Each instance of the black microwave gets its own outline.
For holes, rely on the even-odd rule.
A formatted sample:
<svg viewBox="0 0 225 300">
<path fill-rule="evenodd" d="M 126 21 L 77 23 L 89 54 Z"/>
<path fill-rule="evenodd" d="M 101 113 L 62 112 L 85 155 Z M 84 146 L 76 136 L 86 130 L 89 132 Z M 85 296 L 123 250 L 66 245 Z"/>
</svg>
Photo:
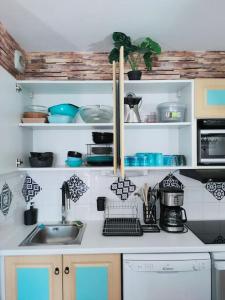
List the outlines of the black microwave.
<svg viewBox="0 0 225 300">
<path fill-rule="evenodd" d="M 197 121 L 197 128 L 198 136 L 197 134 L 198 161 L 198 165 L 225 165 L 225 119 L 205 119 Z"/>
</svg>

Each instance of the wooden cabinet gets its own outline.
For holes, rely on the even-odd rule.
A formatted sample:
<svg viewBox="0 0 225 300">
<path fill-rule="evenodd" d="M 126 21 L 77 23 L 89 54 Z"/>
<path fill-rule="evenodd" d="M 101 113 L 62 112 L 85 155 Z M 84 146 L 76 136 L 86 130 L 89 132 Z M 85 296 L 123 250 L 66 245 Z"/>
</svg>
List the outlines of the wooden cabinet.
<svg viewBox="0 0 225 300">
<path fill-rule="evenodd" d="M 62 300 L 62 256 L 13 256 L 5 258 L 5 282 L 6 300 Z"/>
<path fill-rule="evenodd" d="M 195 82 L 195 117 L 198 118 L 225 118 L 225 79 L 196 79 Z"/>
<path fill-rule="evenodd" d="M 63 265 L 64 273 L 69 273 L 64 275 L 63 280 L 64 292 L 63 290 L 64 299 L 69 300 L 117 300 L 121 299 L 121 290 L 120 261 L 120 255 L 114 254 L 105 254 L 101 255 L 64 255 L 63 261 Z"/>
<path fill-rule="evenodd" d="M 6 300 L 83 300 L 121 300 L 121 287 L 120 254 L 104 254 L 102 255 L 80 255 L 36 256 L 14 256 L 5 258 L 5 264 Z"/>
</svg>

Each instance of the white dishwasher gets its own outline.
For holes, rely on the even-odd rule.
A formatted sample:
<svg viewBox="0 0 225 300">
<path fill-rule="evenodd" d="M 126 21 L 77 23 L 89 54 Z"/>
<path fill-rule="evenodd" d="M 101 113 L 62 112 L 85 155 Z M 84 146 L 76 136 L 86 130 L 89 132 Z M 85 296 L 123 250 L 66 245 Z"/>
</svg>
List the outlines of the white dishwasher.
<svg viewBox="0 0 225 300">
<path fill-rule="evenodd" d="M 177 254 L 127 254 L 123 255 L 123 290 L 124 300 L 204 300 L 211 300 L 211 263 L 209 253 L 179 253 Z"/>
</svg>

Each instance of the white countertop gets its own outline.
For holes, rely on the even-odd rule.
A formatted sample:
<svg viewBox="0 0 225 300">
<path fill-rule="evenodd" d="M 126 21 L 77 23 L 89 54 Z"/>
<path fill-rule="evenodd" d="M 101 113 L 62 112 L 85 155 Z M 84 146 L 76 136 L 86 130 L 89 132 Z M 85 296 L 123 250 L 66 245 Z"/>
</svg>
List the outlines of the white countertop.
<svg viewBox="0 0 225 300">
<path fill-rule="evenodd" d="M 225 245 L 207 245 L 201 242 L 190 230 L 186 233 L 167 233 L 163 231 L 159 233 L 146 233 L 140 237 L 104 237 L 102 234 L 103 221 L 91 221 L 86 223 L 86 228 L 83 237 L 81 245 L 71 245 L 51 246 L 47 245 L 41 246 L 18 246 L 26 237 L 31 232 L 35 226 L 16 226 L 11 225 L 7 227 L 7 230 L 0 230 L 0 255 L 4 256 L 11 255 L 42 255 L 65 254 L 82 254 L 113 253 L 165 253 L 198 252 L 210 252 L 225 251 Z"/>
</svg>

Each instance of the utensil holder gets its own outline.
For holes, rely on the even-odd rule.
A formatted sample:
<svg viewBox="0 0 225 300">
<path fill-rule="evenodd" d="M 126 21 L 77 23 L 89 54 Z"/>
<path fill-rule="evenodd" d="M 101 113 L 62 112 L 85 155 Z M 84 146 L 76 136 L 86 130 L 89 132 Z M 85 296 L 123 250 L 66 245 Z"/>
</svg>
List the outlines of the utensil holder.
<svg viewBox="0 0 225 300">
<path fill-rule="evenodd" d="M 144 202 L 143 207 L 143 219 L 145 224 L 156 224 L 156 207 L 154 204 L 153 206 L 151 205 L 146 206 Z"/>
</svg>

